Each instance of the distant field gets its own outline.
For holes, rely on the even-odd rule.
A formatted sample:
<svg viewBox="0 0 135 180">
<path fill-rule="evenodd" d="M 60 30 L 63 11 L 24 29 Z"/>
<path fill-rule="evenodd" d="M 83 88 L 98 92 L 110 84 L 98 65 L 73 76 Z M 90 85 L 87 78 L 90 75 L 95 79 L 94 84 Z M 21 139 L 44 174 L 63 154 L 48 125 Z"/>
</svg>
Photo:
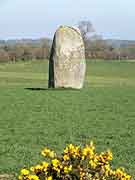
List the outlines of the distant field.
<svg viewBox="0 0 135 180">
<path fill-rule="evenodd" d="M 47 61 L 42 62 L 38 61 L 34 61 L 30 62 L 11 64 L 0 64 L 0 173 L 9 173 L 16 172 L 25 165 L 27 167 L 37 163 L 41 159 L 40 152 L 44 146 L 48 146 L 59 151 L 67 144 L 70 143 L 83 144 L 92 140 L 97 144 L 98 151 L 110 148 L 113 152 L 114 156 L 113 166 L 124 166 L 131 175 L 135 176 L 135 94 L 135 62 L 99 61 L 92 61 L 87 62 L 87 70 L 85 86 L 82 90 L 47 90 L 48 68 Z"/>
</svg>

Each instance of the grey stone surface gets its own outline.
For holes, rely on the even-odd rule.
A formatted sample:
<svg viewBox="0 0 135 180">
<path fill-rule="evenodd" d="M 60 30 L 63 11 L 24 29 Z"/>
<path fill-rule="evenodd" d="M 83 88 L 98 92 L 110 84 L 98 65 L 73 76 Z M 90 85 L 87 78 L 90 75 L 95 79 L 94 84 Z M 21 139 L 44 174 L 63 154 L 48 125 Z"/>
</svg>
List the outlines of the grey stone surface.
<svg viewBox="0 0 135 180">
<path fill-rule="evenodd" d="M 61 26 L 56 32 L 53 41 L 49 63 L 49 83 L 48 81 L 49 88 L 72 88 L 79 89 L 83 87 L 85 75 L 86 68 L 85 55 L 85 50 L 83 40 L 80 32 L 79 29 L 71 27 L 65 26 Z"/>
</svg>

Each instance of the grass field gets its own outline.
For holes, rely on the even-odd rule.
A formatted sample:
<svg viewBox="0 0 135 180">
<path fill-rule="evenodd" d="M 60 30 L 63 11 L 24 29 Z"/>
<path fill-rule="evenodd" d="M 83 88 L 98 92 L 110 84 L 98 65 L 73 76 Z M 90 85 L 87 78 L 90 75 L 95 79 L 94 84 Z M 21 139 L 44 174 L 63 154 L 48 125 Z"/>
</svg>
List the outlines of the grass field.
<svg viewBox="0 0 135 180">
<path fill-rule="evenodd" d="M 71 143 L 83 144 L 92 140 L 97 144 L 97 150 L 100 151 L 105 150 L 109 148 L 112 149 L 114 155 L 113 166 L 124 166 L 131 175 L 135 178 L 135 62 L 115 62 L 93 61 L 87 63 L 87 70 L 85 86 L 82 90 L 47 90 L 47 79 L 48 67 L 47 62 L 34 61 L 36 62 L 31 62 L 11 64 L 0 64 L 0 173 L 8 173 L 17 172 L 24 166 L 29 167 L 41 160 L 40 152 L 46 145 L 54 149 L 59 152 L 66 144 Z"/>
</svg>

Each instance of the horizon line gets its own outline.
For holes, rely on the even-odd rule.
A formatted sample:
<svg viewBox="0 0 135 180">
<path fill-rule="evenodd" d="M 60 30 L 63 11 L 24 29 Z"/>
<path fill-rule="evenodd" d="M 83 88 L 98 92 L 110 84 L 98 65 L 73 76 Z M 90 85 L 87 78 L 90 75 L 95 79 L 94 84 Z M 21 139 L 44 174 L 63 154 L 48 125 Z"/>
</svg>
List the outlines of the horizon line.
<svg viewBox="0 0 135 180">
<path fill-rule="evenodd" d="M 30 37 L 21 37 L 23 38 L 19 37 L 21 38 L 17 37 L 19 38 L 12 37 L 14 38 L 10 37 L 12 38 L 4 38 L 0 39 L 0 41 L 9 41 L 12 40 L 10 41 L 14 40 L 13 41 L 17 40 L 15 41 L 19 40 L 17 41 L 24 40 L 37 40 L 46 39 L 53 40 L 53 38 L 47 37 L 36 37 L 38 38 Z M 135 39 L 126 39 L 114 38 L 110 38 L 104 37 L 100 40 L 112 40 L 125 41 L 135 41 Z"/>
</svg>

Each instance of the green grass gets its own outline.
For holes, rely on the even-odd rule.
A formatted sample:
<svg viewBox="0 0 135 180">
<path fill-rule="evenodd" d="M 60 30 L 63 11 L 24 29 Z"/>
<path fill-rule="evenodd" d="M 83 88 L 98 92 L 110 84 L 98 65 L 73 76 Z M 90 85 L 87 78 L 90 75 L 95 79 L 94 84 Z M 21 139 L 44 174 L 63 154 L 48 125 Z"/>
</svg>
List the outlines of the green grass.
<svg viewBox="0 0 135 180">
<path fill-rule="evenodd" d="M 65 145 L 65 144 L 72 143 L 83 144 L 93 140 L 97 145 L 97 150 L 100 151 L 110 148 L 114 153 L 113 167 L 124 166 L 131 175 L 135 178 L 135 111 L 135 62 L 92 61 L 87 63 L 87 70 L 85 86 L 82 90 L 47 90 L 48 68 L 47 62 L 34 61 L 36 62 L 31 62 L 11 64 L 0 64 L 0 173 L 8 173 L 17 172 L 24 166 L 29 167 L 41 160 L 40 152 L 46 145 L 60 152 Z"/>
</svg>

